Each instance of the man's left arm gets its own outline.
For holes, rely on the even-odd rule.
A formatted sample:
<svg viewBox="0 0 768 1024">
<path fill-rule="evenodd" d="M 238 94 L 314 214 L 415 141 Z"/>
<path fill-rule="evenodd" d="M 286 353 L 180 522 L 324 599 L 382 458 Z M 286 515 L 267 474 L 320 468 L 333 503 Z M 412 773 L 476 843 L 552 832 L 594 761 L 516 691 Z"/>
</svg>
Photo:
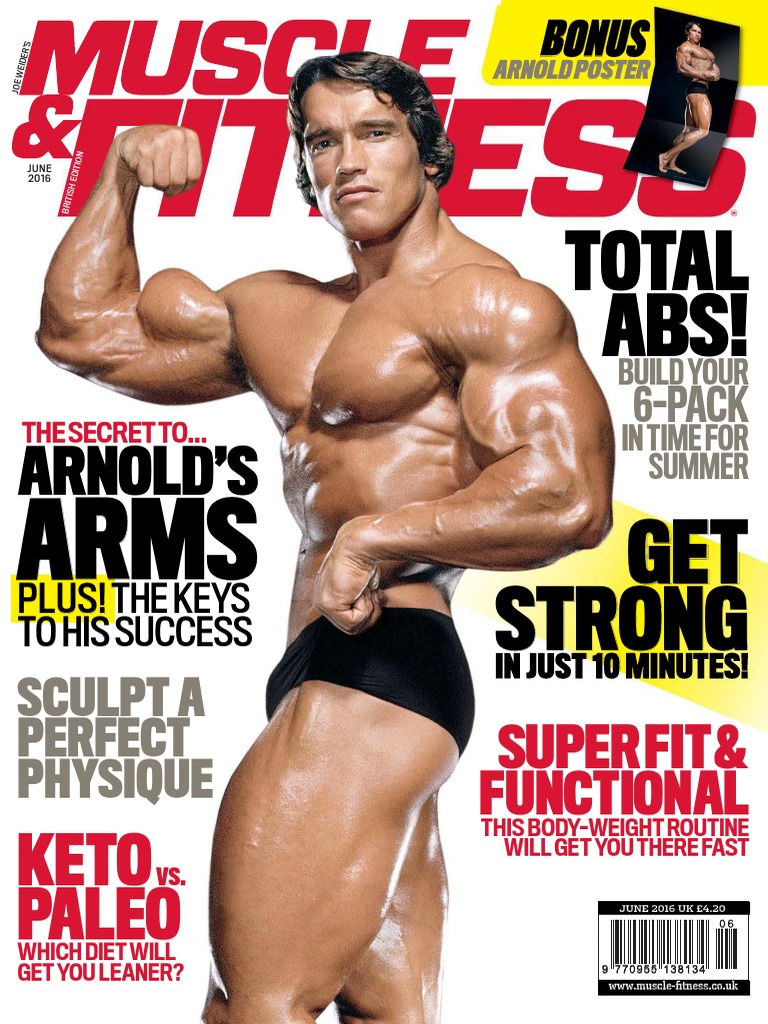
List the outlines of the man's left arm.
<svg viewBox="0 0 768 1024">
<path fill-rule="evenodd" d="M 614 439 L 605 399 L 578 349 L 572 319 L 558 298 L 540 285 L 485 270 L 490 282 L 473 288 L 471 303 L 456 319 L 462 326 L 437 342 L 439 347 L 457 366 L 461 377 L 458 395 L 461 426 L 478 474 L 472 483 L 441 499 L 405 505 L 380 515 L 356 517 L 341 528 L 318 577 L 314 604 L 323 614 L 345 631 L 357 632 L 370 626 L 380 614 L 376 591 L 379 563 L 390 561 L 442 564 L 481 569 L 510 570 L 542 566 L 578 549 L 597 546 L 610 528 Z"/>
</svg>

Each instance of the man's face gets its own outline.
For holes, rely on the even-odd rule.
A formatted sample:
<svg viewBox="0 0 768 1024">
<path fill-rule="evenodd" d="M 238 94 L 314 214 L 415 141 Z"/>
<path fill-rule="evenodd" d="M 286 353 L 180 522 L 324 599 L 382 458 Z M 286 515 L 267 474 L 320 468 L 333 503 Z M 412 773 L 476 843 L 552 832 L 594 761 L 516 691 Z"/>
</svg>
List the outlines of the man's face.
<svg viewBox="0 0 768 1024">
<path fill-rule="evenodd" d="M 381 101 L 371 89 L 358 83 L 331 80 L 317 83 L 308 89 L 301 104 L 306 122 L 304 133 L 304 153 L 308 174 L 319 209 L 324 218 L 352 241 L 370 241 L 386 237 L 396 232 L 419 205 L 427 187 L 427 171 L 435 172 L 436 168 L 426 168 L 421 162 L 416 141 L 409 128 L 405 114 L 383 96 Z"/>
<path fill-rule="evenodd" d="M 702 35 L 702 29 L 698 24 L 694 24 L 689 30 L 688 35 L 688 40 L 696 46 L 701 41 Z"/>
</svg>

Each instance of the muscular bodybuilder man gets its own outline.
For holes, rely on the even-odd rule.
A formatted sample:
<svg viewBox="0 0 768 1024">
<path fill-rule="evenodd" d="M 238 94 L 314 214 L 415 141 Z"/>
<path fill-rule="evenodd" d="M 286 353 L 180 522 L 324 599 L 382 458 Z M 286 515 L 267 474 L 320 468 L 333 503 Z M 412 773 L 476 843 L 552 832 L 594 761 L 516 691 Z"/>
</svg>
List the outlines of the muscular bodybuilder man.
<svg viewBox="0 0 768 1024">
<path fill-rule="evenodd" d="M 449 601 L 463 567 L 513 569 L 536 566 L 600 542 L 609 527 L 613 437 L 604 398 L 578 350 L 572 319 L 555 294 L 521 277 L 506 260 L 461 234 L 440 208 L 437 191 L 450 175 L 453 155 L 425 83 L 415 71 L 389 57 L 356 54 L 314 59 L 300 68 L 291 88 L 288 117 L 298 148 L 298 183 L 304 195 L 345 238 L 354 272 L 325 283 L 291 272 L 256 273 L 215 292 L 184 270 L 165 270 L 140 286 L 131 223 L 140 184 L 176 195 L 199 179 L 202 159 L 194 135 L 178 127 L 141 126 L 117 136 L 91 197 L 54 256 L 46 284 L 39 343 L 54 361 L 125 394 L 164 404 L 219 399 L 251 388 L 264 399 L 280 432 L 287 501 L 302 530 L 286 653 L 267 684 L 269 724 L 240 764 L 224 797 L 214 840 L 211 893 L 212 981 L 204 1018 L 213 1024 L 297 1024 L 311 1021 L 335 999 L 343 1021 L 430 1022 L 438 1020 L 440 956 L 446 892 L 435 799 L 468 739 L 473 713 L 472 682 L 450 618 Z"/>
<path fill-rule="evenodd" d="M 685 26 L 686 40 L 676 49 L 676 70 L 690 79 L 686 94 L 686 106 L 684 127 L 674 140 L 672 147 L 659 155 L 659 172 L 666 173 L 671 170 L 684 176 L 687 172 L 675 164 L 680 153 L 696 144 L 708 135 L 712 114 L 711 105 L 708 94 L 708 83 L 718 81 L 720 77 L 720 72 L 712 52 L 700 45 L 702 30 L 698 22 L 690 22 Z"/>
</svg>

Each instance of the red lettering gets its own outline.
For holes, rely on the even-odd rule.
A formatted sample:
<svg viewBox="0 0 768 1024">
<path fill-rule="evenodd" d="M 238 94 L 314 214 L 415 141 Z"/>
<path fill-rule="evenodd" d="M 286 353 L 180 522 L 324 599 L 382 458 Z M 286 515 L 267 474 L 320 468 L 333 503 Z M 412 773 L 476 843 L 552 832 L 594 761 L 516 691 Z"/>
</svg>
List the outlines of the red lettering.
<svg viewBox="0 0 768 1024">
<path fill-rule="evenodd" d="M 367 48 L 367 38 L 370 27 L 370 21 L 360 20 L 349 20 L 346 25 L 342 39 L 339 45 L 339 53 L 344 53 L 362 51 Z"/>
<path fill-rule="evenodd" d="M 572 100 L 555 107 L 548 120 L 552 99 L 455 99 L 446 128 L 457 149 L 453 177 L 440 194 L 446 213 L 455 216 L 521 216 L 530 189 L 532 210 L 545 217 L 604 217 L 618 214 L 631 202 L 638 175 L 623 170 L 624 148 L 581 139 L 582 131 L 589 125 L 608 125 L 616 139 L 634 137 L 643 108 L 634 100 Z M 87 99 L 60 210 L 71 217 L 78 213 L 94 185 L 116 131 L 123 127 L 151 123 L 182 124 L 199 132 L 206 169 L 219 125 L 252 128 L 253 132 L 234 211 L 234 216 L 269 216 L 284 160 L 288 139 L 284 99 L 189 99 L 128 99 Z M 735 149 L 724 148 L 706 189 L 686 190 L 684 204 L 672 181 L 642 176 L 638 190 L 638 208 L 648 216 L 718 216 L 731 209 L 739 197 L 745 177 L 744 159 Z M 553 167 L 591 172 L 602 178 L 598 188 L 575 188 L 567 174 L 541 175 L 517 188 L 472 188 L 475 169 L 517 170 L 524 142 L 484 143 L 483 134 L 486 126 L 542 128 L 546 124 L 546 132 L 528 132 Z M 35 158 L 46 153 L 61 157 L 72 155 L 63 140 L 79 123 L 60 117 L 73 109 L 71 97 L 42 95 L 32 102 L 28 121 L 17 128 L 12 142 L 15 156 Z M 310 24 L 331 30 L 330 23 L 296 22 L 275 53 L 269 74 L 273 90 L 284 73 L 300 26 Z M 201 195 L 202 181 L 188 193 L 160 203 L 161 216 L 195 216 Z M 747 138 L 755 136 L 755 110 L 749 103 L 736 102 L 729 136 Z M 236 71 L 241 88 L 257 74 L 256 64 L 245 62 Z M 442 96 L 435 102 L 444 121 L 451 99 Z M 205 87 L 218 90 L 214 73 Z M 356 31 L 364 32 L 368 23 L 358 22 Z M 135 77 L 130 79 L 132 89 L 141 85 Z M 56 124 L 51 111 L 60 116 Z"/>
<path fill-rule="evenodd" d="M 731 809 L 725 810 L 723 806 L 719 775 L 715 770 L 702 770 L 699 776 L 694 802 L 693 815 L 702 815 L 706 814 L 719 815 L 726 813 L 732 813 Z"/>
<path fill-rule="evenodd" d="M 493 801 L 504 796 L 504 790 L 503 785 L 506 773 L 501 770 L 481 770 L 480 775 L 480 811 L 481 815 L 489 815 L 493 813 Z"/>
<path fill-rule="evenodd" d="M 423 65 L 449 65 L 453 52 L 452 48 L 430 49 L 428 45 L 433 37 L 444 38 L 461 38 L 466 37 L 470 24 L 469 20 L 410 20 L 407 25 L 400 55 L 400 59 L 420 71 Z M 425 81 L 433 94 L 440 95 L 452 94 L 455 86 L 455 77 L 425 77 Z"/>
<path fill-rule="evenodd" d="M 86 837 L 86 844 L 92 847 L 94 851 L 94 871 L 93 880 L 96 885 L 106 885 L 109 880 L 109 849 L 117 843 L 117 833 L 88 833 Z"/>
<path fill-rule="evenodd" d="M 517 169 L 522 144 L 482 144 L 482 135 L 485 127 L 491 125 L 544 125 L 550 103 L 550 99 L 502 100 L 493 101 L 468 99 L 454 101 L 447 132 L 456 146 L 456 160 L 452 177 L 441 193 L 442 204 L 449 215 L 480 216 L 520 216 L 523 210 L 528 189 L 474 189 L 470 188 L 473 171 L 478 168 Z"/>
<path fill-rule="evenodd" d="M 631 199 L 636 185 L 636 175 L 623 169 L 627 153 L 624 149 L 582 140 L 581 132 L 585 125 L 610 125 L 616 138 L 634 138 L 643 115 L 643 103 L 631 100 L 576 100 L 565 103 L 554 111 L 547 126 L 544 142 L 544 154 L 553 165 L 601 174 L 602 182 L 597 189 L 569 189 L 567 177 L 536 178 L 531 189 L 531 207 L 542 216 L 580 216 L 591 217 L 612 216 L 622 211 Z"/>
<path fill-rule="evenodd" d="M 82 846 L 84 837 L 82 833 L 57 833 L 55 848 L 55 865 L 56 883 L 62 885 L 83 885 L 85 880 L 82 872 L 73 873 L 71 869 L 76 866 L 81 867 L 83 863 L 83 857 L 82 852 L 75 852 L 70 848 L 74 845 Z"/>
<path fill-rule="evenodd" d="M 136 888 L 119 888 L 116 893 L 116 926 L 115 933 L 117 938 L 124 939 L 136 939 L 145 937 L 144 918 L 144 904 L 145 891 L 143 887 Z M 135 907 L 134 900 L 141 899 L 141 905 Z M 140 926 L 134 926 L 134 922 L 143 922 Z"/>
<path fill-rule="evenodd" d="M 120 837 L 117 848 L 117 873 L 120 881 L 126 885 L 136 885 L 145 883 L 151 874 L 151 847 L 149 839 L 142 833 L 129 833 Z M 135 854 L 136 867 L 134 872 L 132 866 L 132 860 Z"/>
<path fill-rule="evenodd" d="M 149 891 L 146 902 L 146 917 L 147 931 L 153 939 L 169 939 L 175 937 L 179 930 L 180 924 L 180 901 L 176 889 L 156 887 Z M 163 917 L 166 921 L 163 925 Z"/>
<path fill-rule="evenodd" d="M 50 920 L 48 937 L 56 939 L 61 938 L 65 929 L 68 930 L 70 939 L 80 939 L 85 938 L 77 888 L 61 886 L 55 890 L 52 909 L 50 915 Z M 112 932 L 98 929 L 90 936 L 94 938 L 101 938 L 112 937 Z M 97 906 L 99 889 L 86 890 L 86 906 L 88 906 L 88 892 L 96 892 Z"/>
<path fill-rule="evenodd" d="M 73 99 L 68 96 L 41 95 L 35 98 L 30 105 L 28 121 L 18 126 L 14 133 L 12 141 L 12 150 L 15 156 L 28 159 L 35 159 L 49 155 L 55 158 L 71 157 L 71 153 L 63 142 L 64 138 L 80 124 L 80 120 L 68 119 L 60 121 L 55 125 L 49 121 L 49 111 L 53 110 L 56 114 L 67 114 L 73 112 Z"/>
<path fill-rule="evenodd" d="M 233 216 L 268 216 L 271 211 L 277 184 L 284 160 L 289 134 L 285 116 L 285 102 L 281 100 L 253 100 L 243 99 L 227 102 L 222 125 L 254 127 L 254 131 Z"/>
<path fill-rule="evenodd" d="M 40 21 L 37 25 L 20 91 L 23 95 L 38 95 L 46 92 L 46 83 L 54 56 L 56 60 L 57 93 L 70 95 L 76 92 L 93 62 L 96 62 L 90 93 L 111 95 L 114 89 L 130 24 L 130 21 L 97 21 L 92 24 L 79 48 L 75 49 L 73 21 Z"/>
<path fill-rule="evenodd" d="M 154 95 L 165 96 L 180 92 L 188 80 L 195 57 L 203 21 L 180 21 L 166 71 L 164 75 L 147 75 L 146 71 L 157 26 L 157 21 L 136 21 L 134 25 L 125 56 L 121 81 L 126 92 L 136 95 Z"/>
<path fill-rule="evenodd" d="M 281 24 L 276 30 L 271 41 L 264 64 L 264 83 L 269 92 L 283 96 L 287 95 L 292 79 L 293 73 L 288 71 L 294 45 L 298 39 L 308 38 L 314 41 L 316 49 L 323 49 L 332 51 L 336 48 L 337 32 L 333 22 L 317 20 L 293 20 Z"/>
<path fill-rule="evenodd" d="M 70 933 L 70 938 L 83 938 L 92 939 L 113 938 L 115 934 L 115 928 L 110 926 L 101 924 L 101 895 L 108 890 L 88 886 L 85 890 L 85 927 L 83 936 L 82 922 L 79 916 L 79 902 L 78 906 L 78 918 L 80 922 L 81 935 Z M 54 911 L 59 900 L 59 888 L 54 899 Z M 50 934 L 50 938 L 60 938 L 61 934 Z M 53 933 L 53 923 L 54 917 L 52 913 L 51 924 L 51 933 Z M 122 889 L 117 889 L 118 896 Z M 75 893 L 76 901 L 79 894 Z"/>
<path fill-rule="evenodd" d="M 591 809 L 592 800 L 586 796 L 579 799 L 578 787 L 582 787 L 586 790 L 592 789 L 592 779 L 588 771 L 576 771 L 566 772 L 563 781 L 563 802 L 567 812 L 575 814 L 585 814 Z"/>
<path fill-rule="evenodd" d="M 512 757 L 505 754 L 499 755 L 498 759 L 503 768 L 517 768 L 522 766 L 526 763 L 525 750 L 514 739 L 524 739 L 524 730 L 517 724 L 508 724 L 501 727 L 498 737 L 501 745 Z"/>
<path fill-rule="evenodd" d="M 52 898 L 49 890 L 41 887 L 26 887 L 19 888 L 18 916 L 19 924 L 19 939 L 29 939 L 33 937 L 33 922 L 45 920 L 50 916 L 52 905 Z"/>
<path fill-rule="evenodd" d="M 33 844 L 31 833 L 20 833 L 19 838 L 18 850 L 19 858 L 19 883 L 23 886 L 31 885 L 33 878 L 43 885 L 53 885 L 54 881 L 46 859 L 46 853 L 54 834 L 50 833 L 41 833 Z"/>
<path fill-rule="evenodd" d="M 243 95 L 249 93 L 257 84 L 261 70 L 261 58 L 251 51 L 225 46 L 226 39 L 239 38 L 247 45 L 261 45 L 267 42 L 267 29 L 263 23 L 255 21 L 222 21 L 212 24 L 204 34 L 201 44 L 200 55 L 208 63 L 235 69 L 237 73 L 235 77 L 219 77 L 215 70 L 199 70 L 194 73 L 192 82 L 194 91 L 202 95 Z"/>
</svg>

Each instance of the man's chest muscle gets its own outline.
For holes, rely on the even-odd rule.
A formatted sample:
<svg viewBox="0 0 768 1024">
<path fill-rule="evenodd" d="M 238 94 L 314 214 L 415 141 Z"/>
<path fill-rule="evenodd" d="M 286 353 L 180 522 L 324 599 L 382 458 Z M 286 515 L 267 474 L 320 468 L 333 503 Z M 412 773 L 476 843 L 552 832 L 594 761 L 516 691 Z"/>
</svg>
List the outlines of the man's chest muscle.
<svg viewBox="0 0 768 1024">
<path fill-rule="evenodd" d="M 294 327 L 286 338 L 274 337 L 269 346 L 276 356 L 266 360 L 260 375 L 260 390 L 285 430 L 301 419 L 316 427 L 361 423 L 377 423 L 406 418 L 424 406 L 447 382 L 432 356 L 420 325 L 404 311 L 383 303 L 374 304 L 360 297 L 334 316 L 326 314 L 314 321 L 311 317 Z"/>
</svg>

